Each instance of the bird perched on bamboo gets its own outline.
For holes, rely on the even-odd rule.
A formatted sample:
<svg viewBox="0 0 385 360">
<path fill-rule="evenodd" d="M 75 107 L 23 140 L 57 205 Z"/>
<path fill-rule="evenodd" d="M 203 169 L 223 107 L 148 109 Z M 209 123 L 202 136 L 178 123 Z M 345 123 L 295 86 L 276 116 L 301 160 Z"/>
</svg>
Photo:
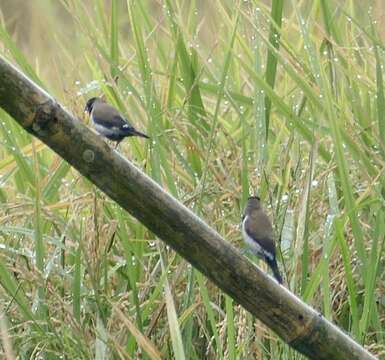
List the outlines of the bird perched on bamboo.
<svg viewBox="0 0 385 360">
<path fill-rule="evenodd" d="M 244 240 L 250 249 L 252 253 L 263 259 L 269 266 L 272 270 L 275 278 L 281 285 L 283 281 L 279 271 L 276 259 L 275 243 L 274 243 L 272 226 L 270 220 L 262 208 L 260 198 L 255 196 L 249 197 L 242 219 L 242 233 Z"/>
<path fill-rule="evenodd" d="M 116 141 L 116 148 L 125 137 L 138 136 L 146 138 L 150 138 L 145 134 L 140 132 L 134 128 L 118 110 L 98 97 L 93 97 L 88 100 L 85 107 L 85 112 L 89 113 L 92 121 L 93 121 L 95 129 L 98 133 L 112 141 Z"/>
</svg>

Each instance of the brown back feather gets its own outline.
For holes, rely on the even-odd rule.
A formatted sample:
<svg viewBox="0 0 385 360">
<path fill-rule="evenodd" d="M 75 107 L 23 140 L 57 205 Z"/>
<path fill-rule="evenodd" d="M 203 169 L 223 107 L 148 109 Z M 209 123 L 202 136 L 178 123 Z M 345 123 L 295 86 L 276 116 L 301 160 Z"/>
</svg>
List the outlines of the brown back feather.
<svg viewBox="0 0 385 360">
<path fill-rule="evenodd" d="M 93 109 L 93 116 L 96 117 L 98 122 L 102 124 L 105 122 L 111 127 L 113 126 L 118 127 L 120 127 L 127 123 L 127 122 L 117 109 L 112 106 L 109 104 L 102 102 L 95 102 Z"/>
<path fill-rule="evenodd" d="M 260 244 L 263 248 L 274 255 L 275 255 L 275 246 L 273 236 L 273 231 L 272 226 L 270 220 L 261 208 L 257 210 L 253 209 L 248 215 L 245 225 L 245 230 L 247 234 Z"/>
</svg>

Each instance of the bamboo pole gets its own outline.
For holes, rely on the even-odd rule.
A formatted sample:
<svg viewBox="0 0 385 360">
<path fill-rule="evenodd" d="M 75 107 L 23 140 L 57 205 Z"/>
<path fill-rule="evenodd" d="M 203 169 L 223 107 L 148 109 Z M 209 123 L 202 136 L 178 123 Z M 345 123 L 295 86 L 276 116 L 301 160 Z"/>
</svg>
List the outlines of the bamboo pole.
<svg viewBox="0 0 385 360">
<path fill-rule="evenodd" d="M 240 252 L 182 204 L 175 199 L 150 178 L 109 146 L 71 114 L 59 105 L 52 97 L 26 77 L 6 60 L 0 57 L 0 106 L 7 112 L 27 131 L 40 139 L 98 187 L 188 261 L 221 289 L 276 333 L 293 348 L 313 359 L 352 359 L 363 360 L 376 358 L 325 318 L 247 260 Z"/>
</svg>

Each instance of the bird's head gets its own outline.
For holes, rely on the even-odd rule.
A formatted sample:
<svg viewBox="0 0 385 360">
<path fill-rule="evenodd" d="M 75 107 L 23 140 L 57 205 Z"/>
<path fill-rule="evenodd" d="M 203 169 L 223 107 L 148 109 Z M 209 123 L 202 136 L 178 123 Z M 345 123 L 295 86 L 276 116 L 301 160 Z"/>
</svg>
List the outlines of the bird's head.
<svg viewBox="0 0 385 360">
<path fill-rule="evenodd" d="M 97 97 L 92 97 L 94 98 L 91 98 L 87 101 L 84 111 L 88 113 L 92 113 L 91 112 L 95 103 L 96 102 L 101 100 Z"/>
<path fill-rule="evenodd" d="M 247 207 L 247 209 L 248 211 L 257 210 L 261 208 L 261 204 L 260 199 L 258 196 L 252 196 L 248 198 Z"/>
</svg>

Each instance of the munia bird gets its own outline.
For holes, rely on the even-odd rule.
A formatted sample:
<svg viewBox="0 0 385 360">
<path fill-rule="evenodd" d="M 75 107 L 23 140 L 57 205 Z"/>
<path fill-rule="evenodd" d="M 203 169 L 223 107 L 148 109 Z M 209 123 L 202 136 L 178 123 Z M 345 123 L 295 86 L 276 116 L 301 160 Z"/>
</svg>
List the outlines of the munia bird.
<svg viewBox="0 0 385 360">
<path fill-rule="evenodd" d="M 145 134 L 140 132 L 134 128 L 118 110 L 98 97 L 93 97 L 88 100 L 85 107 L 85 112 L 89 113 L 92 121 L 97 132 L 108 139 L 116 142 L 116 148 L 125 137 L 138 136 L 146 138 L 150 138 Z"/>
<path fill-rule="evenodd" d="M 261 205 L 260 198 L 255 196 L 249 197 L 242 220 L 242 233 L 244 240 L 250 249 L 251 252 L 264 260 L 272 270 L 274 277 L 281 285 L 283 281 L 280 274 L 276 260 L 276 256 L 275 245 L 273 235 L 273 229 L 270 220 L 264 211 Z"/>
</svg>

